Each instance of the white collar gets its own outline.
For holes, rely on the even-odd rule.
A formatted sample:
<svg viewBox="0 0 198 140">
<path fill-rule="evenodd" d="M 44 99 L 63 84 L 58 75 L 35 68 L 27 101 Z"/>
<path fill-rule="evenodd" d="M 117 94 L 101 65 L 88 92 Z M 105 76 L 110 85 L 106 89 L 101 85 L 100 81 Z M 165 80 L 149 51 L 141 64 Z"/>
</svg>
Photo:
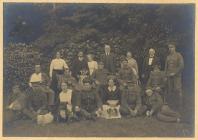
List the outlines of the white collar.
<svg viewBox="0 0 198 140">
<path fill-rule="evenodd" d="M 111 91 L 115 91 L 116 90 L 116 86 L 112 86 L 114 87 L 112 88 L 108 86 L 108 90 Z"/>
</svg>

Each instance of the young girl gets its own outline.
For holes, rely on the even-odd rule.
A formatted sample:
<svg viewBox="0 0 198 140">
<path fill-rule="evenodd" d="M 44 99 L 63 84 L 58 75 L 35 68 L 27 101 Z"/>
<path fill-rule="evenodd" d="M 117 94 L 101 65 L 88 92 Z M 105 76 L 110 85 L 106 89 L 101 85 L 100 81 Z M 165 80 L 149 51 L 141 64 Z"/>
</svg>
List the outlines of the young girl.
<svg viewBox="0 0 198 140">
<path fill-rule="evenodd" d="M 59 119 L 60 121 L 64 121 L 71 120 L 74 115 L 73 112 L 73 106 L 75 106 L 75 99 L 77 98 L 76 95 L 72 89 L 68 89 L 67 83 L 62 83 L 61 85 L 62 91 L 59 95 L 60 102 L 59 107 Z"/>
<path fill-rule="evenodd" d="M 110 76 L 108 80 L 108 84 L 105 86 L 101 95 L 101 96 L 103 103 L 102 109 L 103 111 L 101 113 L 101 117 L 103 117 L 107 119 L 117 118 L 121 118 L 120 112 L 119 111 L 121 99 L 121 92 L 119 88 L 116 84 L 116 79 L 112 76 Z"/>
</svg>

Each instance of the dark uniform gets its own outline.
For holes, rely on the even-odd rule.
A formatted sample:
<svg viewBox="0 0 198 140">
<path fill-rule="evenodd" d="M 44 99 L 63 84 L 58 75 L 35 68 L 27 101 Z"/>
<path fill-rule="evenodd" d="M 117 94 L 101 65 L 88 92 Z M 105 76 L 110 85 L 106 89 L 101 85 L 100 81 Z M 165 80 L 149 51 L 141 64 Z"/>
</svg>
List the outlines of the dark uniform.
<svg viewBox="0 0 198 140">
<path fill-rule="evenodd" d="M 118 73 L 119 75 L 118 76 L 119 82 L 121 86 L 125 86 L 122 84 L 126 83 L 129 87 L 130 85 L 131 83 L 132 85 L 135 84 L 137 84 L 138 80 L 136 79 L 138 79 L 137 74 L 136 76 L 130 67 L 125 67 L 124 69 L 124 67 L 120 69 Z"/>
<path fill-rule="evenodd" d="M 165 73 L 162 71 L 151 71 L 150 76 L 147 83 L 147 88 L 149 88 L 153 90 L 156 90 L 157 87 L 161 88 L 160 89 L 160 93 L 163 98 L 163 100 L 165 95 L 164 94 L 165 90 L 164 87 L 165 89 L 165 84 L 166 78 Z"/>
<path fill-rule="evenodd" d="M 102 103 L 100 98 L 98 94 L 95 89 L 90 89 L 92 90 L 82 90 L 80 94 L 80 99 L 77 104 L 78 105 L 79 103 L 80 109 L 80 115 L 85 118 L 88 119 L 94 115 L 95 115 L 95 113 L 98 109 L 99 108 L 102 106 Z"/>
<path fill-rule="evenodd" d="M 177 122 L 181 117 L 181 115 L 177 112 L 173 111 L 167 104 L 163 104 L 163 101 L 161 95 L 157 93 L 153 93 L 149 98 L 147 95 L 146 101 L 147 109 L 152 110 L 153 110 L 154 114 L 158 120 L 166 122 Z"/>
<path fill-rule="evenodd" d="M 152 57 L 148 56 L 144 58 L 142 67 L 141 71 L 141 75 L 144 75 L 141 80 L 143 85 L 146 86 L 147 82 L 149 78 L 150 73 L 153 69 L 153 66 L 157 64 L 158 66 L 160 62 L 160 61 L 158 57 L 155 55 L 155 56 L 151 58 L 153 59 L 150 65 L 149 63 L 149 59 Z"/>
<path fill-rule="evenodd" d="M 143 114 L 145 111 L 145 106 L 142 106 L 142 101 L 140 93 L 140 89 L 135 85 L 132 87 L 129 88 L 131 89 L 124 89 L 121 97 L 121 104 L 120 111 L 121 115 L 126 116 L 131 115 L 131 110 L 136 110 L 137 112 L 138 113 L 132 116 L 134 116 Z"/>
</svg>

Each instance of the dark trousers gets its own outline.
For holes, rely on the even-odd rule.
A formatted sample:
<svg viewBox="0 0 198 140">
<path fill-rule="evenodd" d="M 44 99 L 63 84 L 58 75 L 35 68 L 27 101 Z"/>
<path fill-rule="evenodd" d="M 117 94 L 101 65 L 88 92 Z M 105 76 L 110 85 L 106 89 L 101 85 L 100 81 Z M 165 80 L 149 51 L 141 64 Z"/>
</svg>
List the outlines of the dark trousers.
<svg viewBox="0 0 198 140">
<path fill-rule="evenodd" d="M 64 70 L 53 70 L 52 75 L 51 87 L 50 85 L 51 89 L 55 92 L 55 102 L 56 104 L 59 103 L 59 94 L 61 91 L 61 78 L 64 74 Z"/>
<path fill-rule="evenodd" d="M 123 116 L 129 116 L 130 115 L 130 111 L 129 108 L 126 107 L 121 105 L 120 108 L 120 114 Z M 146 108 L 148 108 L 146 106 L 142 106 L 138 109 L 137 114 L 137 116 L 141 116 L 142 115 L 146 112 Z M 133 111 L 135 108 L 135 106 L 131 107 L 130 107 Z"/>
<path fill-rule="evenodd" d="M 9 109 L 5 110 L 4 115 L 4 122 L 5 124 L 10 123 L 11 123 L 24 117 L 28 117 L 29 119 L 36 120 L 36 116 L 38 116 L 33 112 L 25 108 L 25 109 L 20 110 L 22 111 L 17 111 Z"/>
</svg>

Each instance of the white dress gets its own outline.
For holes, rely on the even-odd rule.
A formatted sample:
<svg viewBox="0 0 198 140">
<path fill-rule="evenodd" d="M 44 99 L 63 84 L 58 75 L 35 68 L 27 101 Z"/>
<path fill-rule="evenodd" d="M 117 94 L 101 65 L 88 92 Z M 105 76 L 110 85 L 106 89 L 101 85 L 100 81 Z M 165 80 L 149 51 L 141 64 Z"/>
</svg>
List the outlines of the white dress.
<svg viewBox="0 0 198 140">
<path fill-rule="evenodd" d="M 98 65 L 96 61 L 90 61 L 92 62 L 88 62 L 89 73 L 91 76 L 93 72 L 97 69 L 98 69 Z"/>
</svg>

